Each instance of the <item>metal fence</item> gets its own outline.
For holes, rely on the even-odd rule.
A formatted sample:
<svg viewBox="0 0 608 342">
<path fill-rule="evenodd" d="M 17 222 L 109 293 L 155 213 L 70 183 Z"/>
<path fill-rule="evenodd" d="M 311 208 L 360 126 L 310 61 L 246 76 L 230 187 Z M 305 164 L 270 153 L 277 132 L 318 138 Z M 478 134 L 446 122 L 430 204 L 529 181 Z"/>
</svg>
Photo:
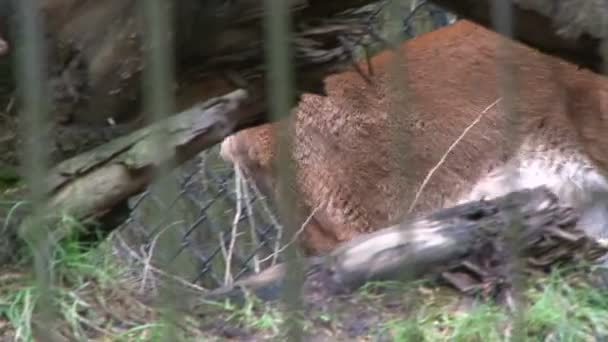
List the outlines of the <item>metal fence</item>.
<svg viewBox="0 0 608 342">
<path fill-rule="evenodd" d="M 177 316 L 172 301 L 175 297 L 172 286 L 156 276 L 168 276 L 190 287 L 194 286 L 201 290 L 215 289 L 289 259 L 291 251 L 295 251 L 296 239 L 284 238 L 292 236 L 277 218 L 276 211 L 239 172 L 220 160 L 217 146 L 174 170 L 164 166 L 157 170 L 151 187 L 128 201 L 129 218 L 113 232 L 109 240 L 116 256 L 135 273 L 142 288 L 158 295 L 160 312 L 169 323 Z M 59 298 L 55 290 L 54 258 L 57 248 L 49 230 L 40 228 L 46 225 L 48 185 L 45 177 L 54 157 L 52 148 L 46 141 L 53 141 L 52 101 L 57 99 L 53 85 L 48 84 L 49 53 L 44 34 L 48 19 L 52 25 L 62 25 L 44 16 L 41 0 L 0 1 L 0 12 L 14 5 L 19 40 L 15 72 L 19 101 L 21 137 L 23 180 L 30 190 L 28 201 L 32 212 L 28 227 L 23 235 L 32 253 L 32 265 L 37 293 L 35 310 L 26 304 L 21 312 L 31 318 L 8 334 L 0 327 L 0 339 L 28 337 L 31 341 L 33 332 L 25 333 L 19 330 L 38 330 L 38 336 L 45 338 L 54 334 L 53 322 L 67 318 L 54 307 Z M 162 122 L 176 108 L 172 94 L 176 76 L 171 66 L 173 50 L 165 36 L 173 24 L 164 6 L 170 3 L 158 0 L 124 2 L 106 1 L 112 9 L 137 6 L 142 13 L 142 36 L 144 68 L 141 77 L 143 85 L 142 101 L 148 122 Z M 272 48 L 263 67 L 270 76 L 275 102 L 271 104 L 273 114 L 289 112 L 292 78 L 288 70 L 293 62 L 286 58 L 290 16 L 286 0 L 264 2 L 268 13 L 266 35 Z M 423 24 L 412 24 L 423 15 L 424 5 L 403 8 L 403 20 L 392 31 L 407 37 L 431 28 L 427 14 Z M 62 85 L 71 93 L 60 99 L 72 105 L 80 100 L 77 88 L 85 87 L 77 75 L 73 81 L 69 75 L 65 75 Z M 81 320 L 72 324 L 73 330 L 65 335 L 91 336 L 83 326 L 103 331 L 105 323 L 96 326 Z M 153 151 L 162 157 L 170 154 L 163 142 L 163 126 L 159 132 L 153 132 Z M 78 74 L 82 65 L 70 56 L 59 56 Z M 298 304 L 298 297 L 285 293 L 294 309 Z M 435 13 L 434 17 L 442 25 L 448 23 L 444 17 Z M 297 291 L 297 283 L 288 283 L 285 289 Z M 290 276 L 301 273 L 295 268 L 290 268 Z M 73 307 L 82 307 L 84 302 L 79 300 Z M 118 96 L 112 89 L 107 96 Z M 115 326 L 125 327 L 119 319 Z M 95 2 L 80 2 L 90 6 Z M 358 41 L 344 44 L 358 45 Z"/>
<path fill-rule="evenodd" d="M 197 270 L 188 281 L 199 284 L 207 288 L 214 288 L 225 284 L 227 277 L 235 281 L 254 271 L 258 272 L 271 264 L 281 260 L 277 237 L 279 226 L 274 210 L 252 185 L 243 178 L 237 178 L 233 168 L 219 160 L 217 148 L 203 153 L 199 157 L 183 166 L 171 176 L 179 190 L 178 195 L 169 202 L 162 201 L 148 190 L 130 200 L 131 216 L 118 230 L 119 245 L 138 252 L 142 260 L 147 259 L 153 250 L 155 238 L 168 226 L 180 232 L 180 246 L 175 254 L 171 256 L 171 261 L 184 256 L 196 265 Z M 151 212 L 161 212 L 175 209 L 177 207 L 186 208 L 189 218 L 173 224 L 162 220 L 157 221 L 146 216 Z M 231 263 L 228 269 L 226 261 L 230 259 Z M 234 246 L 230 252 L 231 241 Z"/>
<path fill-rule="evenodd" d="M 294 250 L 298 240 L 285 237 L 298 235 L 286 230 L 288 225 L 279 219 L 279 209 L 261 195 L 260 191 L 242 175 L 241 171 L 221 160 L 218 145 L 174 170 L 161 170 L 152 187 L 128 200 L 129 217 L 112 233 L 110 241 L 118 258 L 138 272 L 169 276 L 201 289 L 208 290 L 231 284 L 248 275 L 260 272 L 277 263 L 290 262 L 289 252 Z M 402 19 L 390 22 L 381 33 L 407 39 L 453 22 L 452 16 L 423 1 L 412 1 L 398 7 L 399 13 L 382 13 L 388 17 Z M 169 59 L 160 46 L 148 58 L 154 69 L 143 78 L 149 85 L 145 97 L 153 121 L 161 121 L 171 108 L 170 91 L 174 76 L 166 65 Z M 24 88 L 43 83 L 42 41 L 35 31 L 40 29 L 40 18 L 21 13 L 27 20 L 28 33 L 31 37 L 25 47 L 29 51 L 28 58 L 19 65 L 24 76 L 21 82 Z M 34 210 L 44 207 L 44 171 L 49 162 L 44 147 L 37 141 L 28 141 L 25 145 L 26 180 L 35 191 L 32 197 Z M 25 136 L 46 139 L 43 133 L 48 134 L 46 117 L 35 115 L 46 112 L 48 104 L 42 100 L 44 89 L 34 86 L 25 92 L 26 113 L 30 113 L 31 117 L 25 117 Z M 50 249 L 43 236 L 31 236 L 31 241 L 35 251 L 35 268 L 42 287 L 51 283 L 49 273 L 44 268 L 49 257 Z M 157 0 L 155 7 L 148 10 L 147 19 L 155 23 L 164 23 L 149 29 L 149 39 L 159 38 L 170 23 L 165 21 L 161 12 L 162 7 Z M 142 284 L 158 290 L 162 285 L 152 276 L 143 276 Z M 285 111 L 289 103 L 281 100 L 273 106 L 275 112 Z M 21 10 L 34 13 L 32 0 L 20 0 L 29 3 Z M 292 81 L 282 75 L 275 80 L 275 85 Z M 268 57 L 271 62 L 285 57 L 280 54 Z M 163 153 L 161 137 L 157 142 L 159 153 Z M 297 302 L 296 296 L 288 295 L 288 299 Z M 160 295 L 170 298 L 170 291 Z M 40 69 L 27 69 L 36 64 Z M 285 37 L 273 37 L 279 42 Z M 292 281 L 298 282 L 295 275 Z"/>
<path fill-rule="evenodd" d="M 281 245 L 282 228 L 276 214 L 276 209 L 252 184 L 242 177 L 235 177 L 235 169 L 220 159 L 217 147 L 201 154 L 178 169 L 168 177 L 178 190 L 175 196 L 168 198 L 161 198 L 149 190 L 130 200 L 131 213 L 128 219 L 118 230 L 116 245 L 123 256 L 146 260 L 153 254 L 157 238 L 169 227 L 179 233 L 179 247 L 169 258 L 171 263 L 190 263 L 194 270 L 184 278 L 209 290 L 239 279 L 248 274 L 259 271 L 284 260 L 283 254 L 286 246 Z M 398 35 L 408 38 L 450 23 L 454 20 L 452 16 L 423 1 L 400 8 L 402 20 L 398 26 Z M 157 217 L 157 213 L 168 212 L 177 208 L 186 215 L 178 222 L 167 222 L 168 216 Z M 387 34 L 394 34 L 395 26 L 385 28 Z"/>
<path fill-rule="evenodd" d="M 289 271 L 283 280 L 284 302 L 286 310 L 284 331 L 287 336 L 299 340 L 303 330 L 297 314 L 302 307 L 300 292 L 305 275 L 297 250 L 297 233 L 289 220 L 278 214 L 295 207 L 290 198 L 281 199 L 280 203 L 270 203 L 240 170 L 224 162 L 219 155 L 219 147 L 215 146 L 175 169 L 161 165 L 150 188 L 128 200 L 128 218 L 113 231 L 108 240 L 115 255 L 137 275 L 141 286 L 153 289 L 168 310 L 167 321 L 172 321 L 171 301 L 178 297 L 170 286 L 161 282 L 157 276 L 169 277 L 203 292 L 228 285 L 279 263 L 285 263 Z M 18 60 L 19 84 L 23 91 L 23 157 L 24 180 L 32 191 L 30 195 L 32 226 L 44 226 L 46 199 L 45 171 L 51 163 L 45 141 L 50 140 L 49 98 L 44 87 L 45 55 L 40 12 L 35 10 L 38 2 L 31 0 L 21 0 L 18 7 L 23 27 L 23 60 Z M 145 89 L 143 101 L 151 122 L 162 122 L 175 106 L 172 97 L 175 76 L 170 66 L 172 58 L 167 40 L 162 38 L 172 24 L 163 9 L 163 0 L 150 0 L 143 5 L 147 53 L 145 57 L 150 66 L 143 74 Z M 265 1 L 268 14 L 265 23 L 266 38 L 270 46 L 263 69 L 273 96 L 269 107 L 275 120 L 291 108 L 293 78 L 286 41 L 291 23 L 285 0 Z M 381 14 L 388 19 L 380 34 L 392 37 L 385 40 L 392 42 L 395 37 L 406 39 L 451 23 L 454 17 L 423 1 L 385 2 L 383 13 L 370 11 L 374 15 Z M 51 267 L 53 248 L 51 240 L 41 228 L 25 236 L 33 254 L 33 268 L 40 291 L 42 332 L 52 331 L 50 324 L 53 319 L 53 293 L 49 290 L 54 282 Z M 519 259 L 519 246 L 509 245 L 509 257 L 512 293 L 523 294 L 523 261 Z M 495 3 L 496 29 L 509 35 L 512 29 L 511 14 L 499 1 Z M 166 154 L 161 128 L 154 145 L 154 153 Z M 509 83 L 509 66 L 499 70 L 498 81 Z M 513 306 L 513 317 L 518 316 L 517 298 L 507 298 Z M 292 181 L 293 174 L 285 171 L 278 183 Z M 357 45 L 370 37 L 356 37 L 362 39 L 346 44 Z M 362 36 L 369 33 L 364 30 L 357 30 Z M 500 217 L 508 222 L 512 217 Z"/>
</svg>

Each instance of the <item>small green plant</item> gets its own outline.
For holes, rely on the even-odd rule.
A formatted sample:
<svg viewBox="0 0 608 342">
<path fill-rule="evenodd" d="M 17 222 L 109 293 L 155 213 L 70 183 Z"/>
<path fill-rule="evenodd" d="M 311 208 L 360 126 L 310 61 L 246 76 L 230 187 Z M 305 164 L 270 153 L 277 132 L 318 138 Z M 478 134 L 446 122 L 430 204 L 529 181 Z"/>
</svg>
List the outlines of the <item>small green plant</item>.
<svg viewBox="0 0 608 342">
<path fill-rule="evenodd" d="M 166 328 L 165 324 L 161 322 L 149 322 L 151 323 L 144 324 L 128 330 L 113 337 L 113 340 L 119 342 L 161 342 L 163 337 L 163 332 Z"/>
<path fill-rule="evenodd" d="M 490 304 L 480 304 L 469 312 L 458 314 L 448 319 L 451 330 L 448 340 L 461 342 L 470 341 L 500 341 L 502 333 L 499 329 L 506 321 L 507 317 L 504 310 Z"/>
<path fill-rule="evenodd" d="M 207 302 L 208 305 L 216 306 L 222 313 L 226 314 L 225 319 L 226 322 L 234 322 L 253 329 L 269 330 L 275 335 L 279 333 L 280 326 L 283 321 L 278 310 L 269 304 L 261 302 L 258 298 L 246 293 L 243 305 L 237 305 L 228 300 L 221 302 Z"/>
<path fill-rule="evenodd" d="M 375 299 L 382 298 L 387 291 L 395 290 L 404 291 L 408 289 L 413 288 L 416 284 L 396 281 L 371 281 L 364 284 L 357 292 L 364 298 L 369 299 Z"/>
<path fill-rule="evenodd" d="M 72 337 L 79 340 L 86 340 L 87 335 L 84 329 L 92 329 L 104 334 L 109 333 L 93 321 L 94 317 L 86 317 L 93 307 L 83 295 L 89 295 L 88 288 L 94 287 L 101 289 L 115 281 L 122 270 L 112 261 L 109 246 L 106 242 L 94 248 L 84 246 L 73 235 L 53 245 L 51 260 L 47 260 L 50 268 L 51 281 L 44 290 L 31 273 L 23 273 L 13 276 L 12 284 L 2 284 L 0 292 L 0 318 L 4 318 L 12 326 L 16 341 L 33 341 L 33 332 L 38 310 L 43 306 L 50 305 L 53 309 L 54 319 L 61 322 L 62 328 Z M 64 217 L 60 220 L 59 225 L 72 225 L 77 230 L 78 222 L 68 217 Z M 48 296 L 48 301 L 43 305 L 40 301 L 43 289 Z"/>
<path fill-rule="evenodd" d="M 33 341 L 32 328 L 32 319 L 38 296 L 37 288 L 32 286 L 24 286 L 11 292 L 0 298 L 0 302 L 2 303 L 2 309 L 0 309 L 0 315 L 5 316 L 14 328 L 15 340 L 20 341 Z"/>
<path fill-rule="evenodd" d="M 390 321 L 386 324 L 386 328 L 388 332 L 395 342 L 423 342 L 427 340 L 418 322 L 410 320 L 404 321 Z"/>
<path fill-rule="evenodd" d="M 455 310 L 453 305 L 444 303 L 440 305 L 431 297 L 421 300 L 411 313 L 412 317 L 388 321 L 384 326 L 384 331 L 395 341 L 506 341 L 512 337 L 517 325 L 522 337 L 527 341 L 585 341 L 600 340 L 608 335 L 608 290 L 593 287 L 586 282 L 569 275 L 586 274 L 588 269 L 571 270 L 556 270 L 549 275 L 531 282 L 537 285 L 524 292 L 524 305 L 520 312 L 512 313 L 504 306 L 485 301 L 477 303 L 465 311 Z"/>
<path fill-rule="evenodd" d="M 531 289 L 528 294 L 532 304 L 528 308 L 525 313 L 525 327 L 528 336 L 552 336 L 560 341 L 568 341 L 593 340 L 595 336 L 605 336 L 608 332 L 608 294 L 606 290 L 595 288 L 584 282 L 575 283 L 565 278 L 562 271 L 556 270 L 550 276 L 541 289 Z"/>
</svg>

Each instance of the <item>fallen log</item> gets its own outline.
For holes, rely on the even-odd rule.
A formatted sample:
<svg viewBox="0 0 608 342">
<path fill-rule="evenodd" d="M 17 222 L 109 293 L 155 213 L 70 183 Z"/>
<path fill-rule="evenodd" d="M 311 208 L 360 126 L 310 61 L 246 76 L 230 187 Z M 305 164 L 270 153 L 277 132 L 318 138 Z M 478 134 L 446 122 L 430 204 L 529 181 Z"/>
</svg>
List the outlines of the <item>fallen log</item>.
<svg viewBox="0 0 608 342">
<path fill-rule="evenodd" d="M 195 106 L 164 121 L 144 128 L 61 163 L 51 170 L 47 182 L 50 193 L 46 208 L 45 226 L 50 227 L 55 239 L 59 239 L 73 233 L 74 227 L 56 224 L 60 218 L 68 216 L 85 223 L 114 222 L 122 222 L 126 217 L 112 217 L 112 215 L 128 215 L 128 211 L 117 210 L 132 196 L 142 191 L 151 181 L 155 172 L 161 167 L 174 167 L 190 159 L 199 152 L 216 144 L 240 127 L 259 117 L 262 104 L 243 90 L 238 90 L 224 96 L 215 98 Z M 26 217 L 21 223 L 14 214 L 10 222 L 5 222 L 6 229 L 3 233 L 3 245 L 0 251 L 0 264 L 9 260 L 21 246 L 23 242 L 15 238 L 18 232 L 23 234 L 29 229 L 41 229 L 37 227 L 30 227 L 30 219 Z M 164 145 L 169 147 L 170 154 L 163 157 L 156 152 L 153 145 L 154 133 L 161 127 L 165 128 L 167 135 L 163 141 Z M 93 229 L 94 225 L 85 225 L 79 234 L 86 236 L 88 228 Z M 25 217 L 28 209 L 24 206 L 20 216 Z M 13 198 L 20 198 L 19 194 L 14 194 Z M 54 229 L 60 226 L 64 231 Z M 107 230 L 115 228 L 112 224 Z"/>
<path fill-rule="evenodd" d="M 526 270 L 537 269 L 545 270 L 565 261 L 595 260 L 608 252 L 607 247 L 592 239 L 576 228 L 577 214 L 572 209 L 559 206 L 555 195 L 545 187 L 511 193 L 490 201 L 476 201 L 441 210 L 424 217 L 410 221 L 353 239 L 339 247 L 327 256 L 307 259 L 306 281 L 303 288 L 305 300 L 310 302 L 355 289 L 368 281 L 381 280 L 411 280 L 423 277 L 438 277 L 465 292 L 484 290 L 493 295 L 508 288 L 512 272 L 511 263 L 515 256 L 512 246 L 517 246 L 517 253 L 526 260 Z M 238 282 L 234 286 L 213 291 L 204 299 L 213 300 L 226 298 L 241 299 L 245 292 L 251 292 L 264 300 L 278 300 L 287 270 L 285 264 L 280 264 Z"/>
</svg>

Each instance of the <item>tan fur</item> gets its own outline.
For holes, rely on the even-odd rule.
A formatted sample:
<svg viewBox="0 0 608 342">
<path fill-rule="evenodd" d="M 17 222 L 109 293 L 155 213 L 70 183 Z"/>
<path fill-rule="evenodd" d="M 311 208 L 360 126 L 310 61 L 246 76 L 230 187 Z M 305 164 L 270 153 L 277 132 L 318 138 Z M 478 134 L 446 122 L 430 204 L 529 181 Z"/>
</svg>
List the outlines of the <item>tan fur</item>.
<svg viewBox="0 0 608 342">
<path fill-rule="evenodd" d="M 296 124 L 293 155 L 297 166 L 297 180 L 304 204 L 310 209 L 319 207 L 312 224 L 306 228 L 302 245 L 311 253 L 323 252 L 359 234 L 390 225 L 405 217 L 408 208 L 423 180 L 452 144 L 486 107 L 503 96 L 499 104 L 489 110 L 456 146 L 430 180 L 413 211 L 420 213 L 465 200 L 497 196 L 513 188 L 503 181 L 513 175 L 519 182 L 511 183 L 518 189 L 547 183 L 570 204 L 577 206 L 588 202 L 587 191 L 608 189 L 602 170 L 608 170 L 608 162 L 603 149 L 607 148 L 603 104 L 608 97 L 608 82 L 602 77 L 498 36 L 492 32 L 465 20 L 416 38 L 402 44 L 399 53 L 383 52 L 372 59 L 374 74 L 372 86 L 355 72 L 347 72 L 326 78 L 327 96 L 305 95 L 289 120 Z M 226 139 L 221 148 L 224 158 L 240 165 L 271 188 L 276 176 L 273 172 L 273 130 L 287 122 L 242 131 Z M 395 61 L 405 62 L 405 93 L 396 93 L 393 78 Z M 506 80 L 499 77 L 499 70 L 510 67 L 504 75 L 512 78 L 512 94 L 501 92 Z M 509 66 L 504 66 L 498 55 L 501 45 L 507 48 Z M 366 71 L 366 62 L 360 65 Z"/>
</svg>

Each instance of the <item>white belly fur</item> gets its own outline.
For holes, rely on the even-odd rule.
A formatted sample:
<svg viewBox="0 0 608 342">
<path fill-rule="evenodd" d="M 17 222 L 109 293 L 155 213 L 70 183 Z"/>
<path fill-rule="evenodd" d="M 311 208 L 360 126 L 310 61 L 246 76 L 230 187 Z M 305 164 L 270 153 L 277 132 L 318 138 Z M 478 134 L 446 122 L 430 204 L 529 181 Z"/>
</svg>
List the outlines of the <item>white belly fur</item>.
<svg viewBox="0 0 608 342">
<path fill-rule="evenodd" d="M 595 238 L 608 238 L 608 201 L 606 195 L 608 191 L 608 179 L 599 172 L 587 157 L 580 153 L 566 153 L 555 150 L 541 148 L 538 152 L 528 151 L 517 154 L 509 163 L 495 169 L 476 183 L 471 192 L 461 198 L 460 203 L 483 199 L 490 199 L 508 194 L 513 191 L 545 186 L 558 196 L 560 202 L 564 205 L 580 210 L 581 216 L 579 222 L 579 227 Z"/>
</svg>

